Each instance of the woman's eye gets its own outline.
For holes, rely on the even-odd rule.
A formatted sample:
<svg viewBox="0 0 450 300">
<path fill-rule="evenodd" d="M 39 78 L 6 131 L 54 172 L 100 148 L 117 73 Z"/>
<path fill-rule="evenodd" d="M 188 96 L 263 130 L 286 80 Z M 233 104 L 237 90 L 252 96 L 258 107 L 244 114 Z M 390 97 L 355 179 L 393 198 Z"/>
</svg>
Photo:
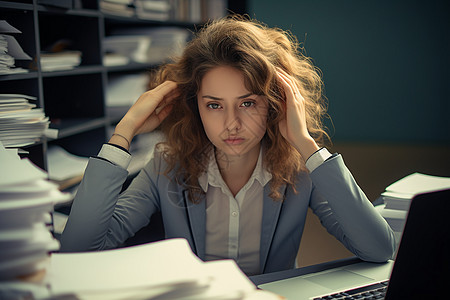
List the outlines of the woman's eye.
<svg viewBox="0 0 450 300">
<path fill-rule="evenodd" d="M 219 109 L 220 107 L 220 105 L 216 103 L 209 103 L 211 104 L 207 104 L 207 107 L 211 109 Z"/>
<path fill-rule="evenodd" d="M 251 107 L 255 105 L 255 102 L 253 101 L 245 101 L 240 105 L 243 107 Z"/>
</svg>

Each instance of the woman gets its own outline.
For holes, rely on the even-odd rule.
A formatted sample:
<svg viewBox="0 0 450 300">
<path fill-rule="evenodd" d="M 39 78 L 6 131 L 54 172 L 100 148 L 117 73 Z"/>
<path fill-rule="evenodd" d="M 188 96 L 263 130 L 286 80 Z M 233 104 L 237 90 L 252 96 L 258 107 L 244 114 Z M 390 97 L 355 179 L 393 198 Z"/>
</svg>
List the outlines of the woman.
<svg viewBox="0 0 450 300">
<path fill-rule="evenodd" d="M 376 211 L 356 183 L 339 154 L 331 155 L 323 145 L 327 136 L 321 122 L 325 112 L 320 75 L 308 58 L 300 54 L 295 39 L 279 29 L 271 29 L 255 21 L 233 17 L 219 20 L 205 26 L 187 46 L 181 57 L 159 69 L 151 90 L 141 96 L 118 124 L 108 144 L 103 146 L 98 156 L 90 159 L 85 175 L 73 204 L 71 213 L 61 241 L 61 251 L 75 251 L 112 248 L 118 246 L 148 223 L 154 212 L 162 212 L 166 238 L 185 237 L 194 251 L 203 260 L 233 258 L 247 275 L 252 275 L 294 268 L 308 207 L 312 208 L 328 231 L 361 259 L 377 262 L 389 260 L 394 252 L 394 238 L 390 227 Z M 158 146 L 153 157 L 125 191 L 118 195 L 127 176 L 126 168 L 130 160 L 129 147 L 134 135 L 152 131 L 159 126 L 166 140 Z"/>
</svg>

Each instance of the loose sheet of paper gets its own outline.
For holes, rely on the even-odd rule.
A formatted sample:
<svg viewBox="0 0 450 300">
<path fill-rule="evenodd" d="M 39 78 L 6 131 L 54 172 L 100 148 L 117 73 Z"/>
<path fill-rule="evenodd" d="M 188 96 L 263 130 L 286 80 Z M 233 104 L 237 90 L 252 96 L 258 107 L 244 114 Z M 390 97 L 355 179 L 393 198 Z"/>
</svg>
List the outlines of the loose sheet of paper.
<svg viewBox="0 0 450 300">
<path fill-rule="evenodd" d="M 386 188 L 386 192 L 390 195 L 401 194 L 407 195 L 411 195 L 438 190 L 450 188 L 450 178 L 446 177 L 433 176 L 419 173 L 414 173 L 401 179 L 390 185 Z"/>
<path fill-rule="evenodd" d="M 169 285 L 173 283 L 202 279 L 201 267 L 201 262 L 192 252 L 186 240 L 182 239 L 172 239 L 155 243 L 119 249 L 95 252 L 73 253 L 52 253 L 48 277 L 53 293 L 58 294 L 90 291 L 95 292 L 147 287 L 162 285 Z"/>
</svg>

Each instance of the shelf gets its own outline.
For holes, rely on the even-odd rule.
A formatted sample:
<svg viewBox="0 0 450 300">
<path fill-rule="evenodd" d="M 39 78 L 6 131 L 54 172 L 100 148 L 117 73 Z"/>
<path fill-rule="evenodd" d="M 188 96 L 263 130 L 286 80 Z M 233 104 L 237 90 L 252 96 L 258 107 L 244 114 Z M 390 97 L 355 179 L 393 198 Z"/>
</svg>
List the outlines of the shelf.
<svg viewBox="0 0 450 300">
<path fill-rule="evenodd" d="M 50 125 L 50 128 L 59 130 L 58 138 L 64 138 L 90 130 L 95 129 L 106 126 L 109 122 L 106 118 L 102 117 L 103 118 L 83 118 L 63 119 L 59 119 L 54 124 L 54 120 Z"/>
<path fill-rule="evenodd" d="M 32 71 L 32 72 L 16 74 L 2 75 L 0 75 L 0 81 L 18 80 L 29 79 L 34 79 L 38 78 L 38 74 L 36 71 Z"/>
<path fill-rule="evenodd" d="M 53 14 L 58 14 L 58 15 L 62 14 L 78 16 L 89 17 L 98 17 L 100 16 L 100 12 L 94 10 L 86 9 L 68 9 L 58 8 L 47 6 L 41 5 L 37 5 L 37 8 L 38 12 Z"/>
<path fill-rule="evenodd" d="M 26 10 L 30 10 L 32 11 L 34 9 L 33 4 L 22 3 L 5 1 L 0 1 L 0 7 L 2 8 L 11 9 Z"/>
<path fill-rule="evenodd" d="M 94 66 L 80 66 L 70 70 L 54 71 L 50 71 L 42 72 L 42 76 L 46 78 L 52 77 L 69 76 L 88 74 L 100 73 L 106 69 L 102 66 L 98 65 Z"/>
<path fill-rule="evenodd" d="M 154 25 L 173 26 L 193 28 L 198 24 L 190 22 L 173 20 L 162 21 L 158 20 L 145 19 L 134 16 L 129 17 L 123 16 L 114 15 L 106 13 L 101 13 L 105 21 L 104 22 L 118 24 L 116 23 L 128 24 L 132 23 L 135 25 Z"/>
<path fill-rule="evenodd" d="M 117 66 L 105 67 L 108 72 L 119 72 L 136 71 L 149 70 L 153 69 L 158 66 L 154 64 L 152 64 L 131 63 L 128 63 L 130 64 L 119 66 Z"/>
</svg>

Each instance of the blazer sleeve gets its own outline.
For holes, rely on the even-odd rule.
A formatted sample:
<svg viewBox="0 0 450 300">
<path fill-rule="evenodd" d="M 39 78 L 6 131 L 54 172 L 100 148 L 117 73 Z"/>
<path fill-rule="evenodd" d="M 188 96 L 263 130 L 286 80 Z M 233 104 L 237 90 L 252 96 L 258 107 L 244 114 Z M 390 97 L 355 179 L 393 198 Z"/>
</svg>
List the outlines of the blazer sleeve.
<svg viewBox="0 0 450 300">
<path fill-rule="evenodd" d="M 341 155 L 335 154 L 309 174 L 313 184 L 310 205 L 315 214 L 318 216 L 323 226 L 349 249 L 353 253 L 365 261 L 378 262 L 384 262 L 393 257 L 395 250 L 395 240 L 394 235 L 390 227 L 384 219 L 376 210 L 356 182 L 349 170 L 345 165 Z"/>
<path fill-rule="evenodd" d="M 120 245 L 128 238 L 134 235 L 139 229 L 148 224 L 153 213 L 159 209 L 159 196 L 157 185 L 159 174 L 159 164 L 153 157 L 146 166 L 135 178 L 126 191 L 120 194 L 123 185 L 128 175 L 127 170 L 99 158 L 90 158 L 82 181 L 73 202 L 70 214 L 64 231 L 61 237 L 61 246 L 60 251 L 65 252 L 97 250 L 114 248 Z"/>
</svg>

